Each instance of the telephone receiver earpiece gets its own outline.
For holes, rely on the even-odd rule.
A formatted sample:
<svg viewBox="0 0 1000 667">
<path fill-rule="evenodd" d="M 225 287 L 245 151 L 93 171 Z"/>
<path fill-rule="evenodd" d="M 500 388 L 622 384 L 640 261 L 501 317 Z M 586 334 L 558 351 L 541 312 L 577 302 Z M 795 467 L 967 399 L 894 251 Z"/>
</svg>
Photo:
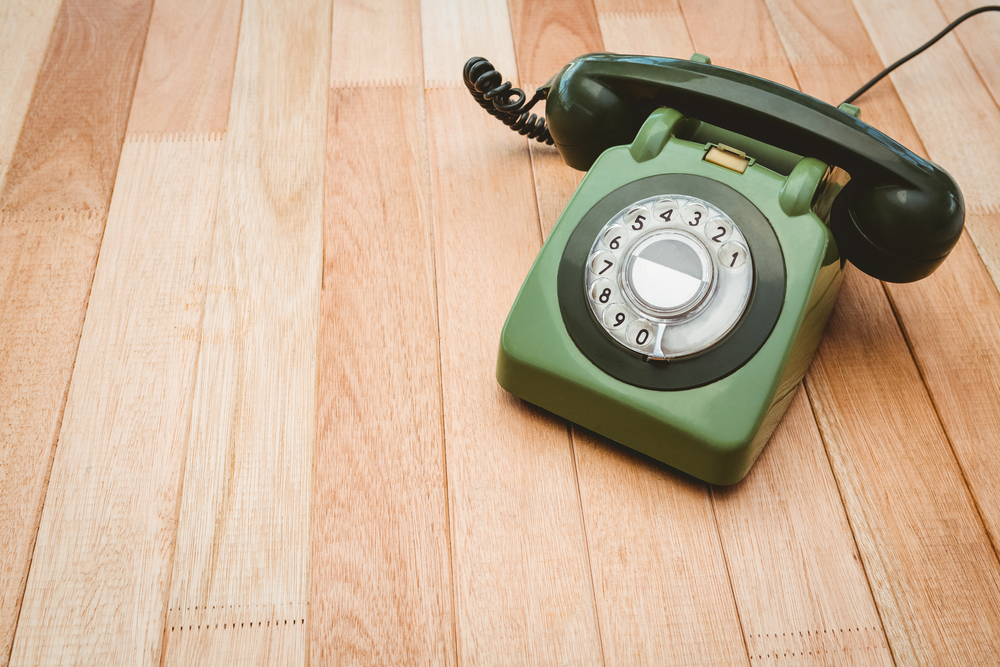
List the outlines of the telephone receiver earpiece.
<svg viewBox="0 0 1000 667">
<path fill-rule="evenodd" d="M 573 60 L 541 88 L 546 94 L 546 117 L 551 136 L 568 166 L 586 171 L 602 152 L 612 146 L 630 143 L 649 114 L 660 105 L 674 108 L 684 115 L 801 156 L 814 157 L 846 171 L 852 179 L 834 201 L 829 224 L 842 255 L 867 274 L 888 282 L 910 282 L 926 277 L 942 263 L 960 238 L 965 218 L 961 191 L 948 173 L 848 113 L 802 93 L 770 81 L 701 62 L 660 57 L 590 54 Z"/>
</svg>

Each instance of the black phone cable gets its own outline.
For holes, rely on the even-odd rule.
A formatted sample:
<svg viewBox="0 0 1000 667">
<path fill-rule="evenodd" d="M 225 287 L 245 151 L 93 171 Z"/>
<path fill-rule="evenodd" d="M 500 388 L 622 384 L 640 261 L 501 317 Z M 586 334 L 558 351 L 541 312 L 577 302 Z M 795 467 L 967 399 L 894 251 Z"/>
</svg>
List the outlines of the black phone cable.
<svg viewBox="0 0 1000 667">
<path fill-rule="evenodd" d="M 463 72 L 463 81 L 479 105 L 489 113 L 520 134 L 548 145 L 554 145 L 544 118 L 527 112 L 539 101 L 545 98 L 543 90 L 539 88 L 531 99 L 525 104 L 526 95 L 521 89 L 512 87 L 510 82 L 503 82 L 503 78 L 484 57 L 474 57 L 466 62 Z"/>
<path fill-rule="evenodd" d="M 983 6 L 965 13 L 924 44 L 886 68 L 843 102 L 849 104 L 862 95 L 886 76 L 900 66 L 929 48 L 957 26 L 969 18 L 978 14 L 991 11 L 1000 11 L 1000 6 Z"/>
</svg>

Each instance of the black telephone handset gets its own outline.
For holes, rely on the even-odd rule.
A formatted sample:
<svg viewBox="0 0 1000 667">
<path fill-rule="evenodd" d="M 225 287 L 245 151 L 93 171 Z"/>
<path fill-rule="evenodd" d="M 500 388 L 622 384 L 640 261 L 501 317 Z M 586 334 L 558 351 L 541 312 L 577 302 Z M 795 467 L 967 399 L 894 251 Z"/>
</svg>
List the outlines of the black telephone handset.
<svg viewBox="0 0 1000 667">
<path fill-rule="evenodd" d="M 947 257 L 963 232 L 964 206 L 960 189 L 948 173 L 857 118 L 833 106 L 782 85 L 743 73 L 700 62 L 661 57 L 605 54 L 590 54 L 573 60 L 542 87 L 546 100 L 546 118 L 551 136 L 568 166 L 585 171 L 607 147 L 630 143 L 650 112 L 658 106 L 671 107 L 688 116 L 800 155 L 815 157 L 847 172 L 852 179 L 835 201 L 829 224 L 843 256 L 867 274 L 891 282 L 911 282 L 928 276 Z"/>
<path fill-rule="evenodd" d="M 545 242 L 514 303 L 500 338 L 497 379 L 511 393 L 706 481 L 727 485 L 742 479 L 776 427 L 816 351 L 843 278 L 844 258 L 875 278 L 895 282 L 915 281 L 932 273 L 956 245 L 963 227 L 963 199 L 955 181 L 944 171 L 856 118 L 854 106 L 837 108 L 773 82 L 710 65 L 703 55 L 688 61 L 659 57 L 592 54 L 573 60 L 541 88 L 529 103 L 483 59 L 472 59 L 465 66 L 465 82 L 480 105 L 519 133 L 555 145 L 568 165 L 588 172 Z M 544 97 L 548 122 L 527 112 Z"/>
</svg>

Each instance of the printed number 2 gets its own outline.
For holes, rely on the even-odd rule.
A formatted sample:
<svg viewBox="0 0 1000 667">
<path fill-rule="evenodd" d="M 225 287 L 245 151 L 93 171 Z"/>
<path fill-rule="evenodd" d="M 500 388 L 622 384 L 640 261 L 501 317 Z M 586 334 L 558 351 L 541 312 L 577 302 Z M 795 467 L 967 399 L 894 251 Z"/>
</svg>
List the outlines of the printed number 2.
<svg viewBox="0 0 1000 667">
<path fill-rule="evenodd" d="M 720 242 L 725 235 L 726 231 L 724 227 L 717 227 L 718 234 L 712 237 L 712 241 Z"/>
</svg>

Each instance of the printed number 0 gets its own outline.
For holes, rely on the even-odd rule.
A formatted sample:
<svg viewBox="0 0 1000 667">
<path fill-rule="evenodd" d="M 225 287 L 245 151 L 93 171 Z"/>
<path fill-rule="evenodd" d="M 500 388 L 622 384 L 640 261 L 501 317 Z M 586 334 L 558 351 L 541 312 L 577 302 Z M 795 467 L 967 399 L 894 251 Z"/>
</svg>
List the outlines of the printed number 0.
<svg viewBox="0 0 1000 667">
<path fill-rule="evenodd" d="M 636 336 L 636 344 L 640 345 L 644 345 L 648 341 L 649 335 L 649 331 L 646 329 L 641 329 Z"/>
</svg>

